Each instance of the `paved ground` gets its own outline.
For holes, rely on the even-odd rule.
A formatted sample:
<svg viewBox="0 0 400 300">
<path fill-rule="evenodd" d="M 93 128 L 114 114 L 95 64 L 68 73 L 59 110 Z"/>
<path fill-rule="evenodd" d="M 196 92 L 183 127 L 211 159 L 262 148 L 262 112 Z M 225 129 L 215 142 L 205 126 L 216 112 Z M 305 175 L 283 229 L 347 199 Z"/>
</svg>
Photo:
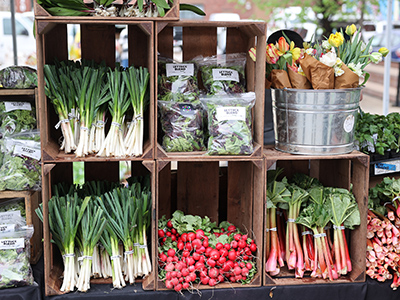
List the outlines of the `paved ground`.
<svg viewBox="0 0 400 300">
<path fill-rule="evenodd" d="M 363 111 L 375 114 L 382 114 L 383 112 L 383 103 L 382 99 L 383 97 L 383 93 L 381 97 L 375 97 L 367 94 L 363 94 L 363 100 L 360 102 L 360 106 Z M 393 106 L 391 103 L 389 106 L 389 113 L 392 112 L 399 112 L 400 114 L 400 107 Z"/>
</svg>

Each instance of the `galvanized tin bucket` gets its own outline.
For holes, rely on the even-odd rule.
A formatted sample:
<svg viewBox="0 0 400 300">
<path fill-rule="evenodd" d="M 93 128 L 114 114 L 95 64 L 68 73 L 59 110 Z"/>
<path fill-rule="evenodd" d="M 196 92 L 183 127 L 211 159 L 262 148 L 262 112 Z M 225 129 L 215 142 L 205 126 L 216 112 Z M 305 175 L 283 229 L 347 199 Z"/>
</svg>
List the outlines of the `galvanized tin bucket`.
<svg viewBox="0 0 400 300">
<path fill-rule="evenodd" d="M 273 111 L 275 142 L 275 148 L 282 151 L 294 154 L 319 155 L 332 155 L 348 153 L 354 150 L 354 132 L 356 119 L 359 106 L 361 88 L 356 88 L 352 89 L 314 90 L 288 89 L 271 89 Z"/>
</svg>

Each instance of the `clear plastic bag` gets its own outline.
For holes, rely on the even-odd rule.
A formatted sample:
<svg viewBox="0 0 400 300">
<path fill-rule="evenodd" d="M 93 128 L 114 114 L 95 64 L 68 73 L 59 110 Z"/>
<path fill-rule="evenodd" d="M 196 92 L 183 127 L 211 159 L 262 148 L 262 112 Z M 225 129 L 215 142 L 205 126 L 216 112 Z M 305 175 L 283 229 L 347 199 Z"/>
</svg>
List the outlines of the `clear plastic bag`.
<svg viewBox="0 0 400 300">
<path fill-rule="evenodd" d="M 32 236 L 34 231 L 33 226 L 25 226 L 13 232 L 0 233 L 0 288 L 6 288 L 32 285 L 34 281 L 32 270 L 29 260 L 30 260 L 30 239 Z"/>
<path fill-rule="evenodd" d="M 30 67 L 24 66 L 11 66 L 0 70 L 0 87 L 12 89 L 22 89 L 35 88 L 37 85 L 37 75 L 36 70 Z"/>
<path fill-rule="evenodd" d="M 14 227 L 22 226 L 26 226 L 26 221 L 25 198 L 14 198 L 4 201 L 0 201 L 0 232 L 8 231 L 14 226 L 1 226 L 6 224 L 9 225 L 15 225 Z"/>
<path fill-rule="evenodd" d="M 202 81 L 208 95 L 246 93 L 245 67 L 246 63 L 246 53 L 235 53 L 233 54 L 225 54 L 202 58 L 196 58 L 201 74 Z"/>
<path fill-rule="evenodd" d="M 31 103 L 27 102 L 2 101 L 0 104 L 0 138 L 21 132 L 31 130 L 36 128 L 37 122 L 34 108 L 32 107 Z"/>
<path fill-rule="evenodd" d="M 200 103 L 197 104 L 166 101 L 158 101 L 161 126 L 164 133 L 162 144 L 163 148 L 168 152 L 182 152 L 201 151 L 205 150 L 203 124 L 203 109 Z"/>
<path fill-rule="evenodd" d="M 248 155 L 254 153 L 251 120 L 251 110 L 255 103 L 255 92 L 246 93 L 233 95 L 217 95 L 206 97 L 202 97 L 201 100 L 208 114 L 208 130 L 209 134 L 207 154 L 212 155 Z"/>
<path fill-rule="evenodd" d="M 198 101 L 200 92 L 198 86 L 197 74 L 198 70 L 196 63 L 191 61 L 179 63 L 167 58 L 159 57 L 158 62 L 158 100 L 164 101 L 185 102 L 191 102 Z"/>
<path fill-rule="evenodd" d="M 7 137 L 1 140 L 1 150 L 3 154 L 2 163 L 0 170 L 0 178 L 3 178 L 0 182 L 0 190 L 41 190 L 41 168 L 40 161 L 41 157 L 40 142 L 40 138 L 38 130 L 33 131 L 28 131 Z"/>
</svg>

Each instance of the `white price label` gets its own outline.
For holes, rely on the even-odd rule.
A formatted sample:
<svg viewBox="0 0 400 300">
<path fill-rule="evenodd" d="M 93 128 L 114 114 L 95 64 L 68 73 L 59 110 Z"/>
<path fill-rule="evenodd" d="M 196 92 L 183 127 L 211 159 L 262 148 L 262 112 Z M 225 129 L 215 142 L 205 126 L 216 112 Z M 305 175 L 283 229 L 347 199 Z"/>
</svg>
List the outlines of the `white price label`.
<svg viewBox="0 0 400 300">
<path fill-rule="evenodd" d="M 355 117 L 352 115 L 348 115 L 350 116 L 347 116 L 345 120 L 343 125 L 345 132 L 349 133 L 353 130 L 355 122 Z"/>
<path fill-rule="evenodd" d="M 167 77 L 174 76 L 193 76 L 194 74 L 194 64 L 166 64 L 166 73 Z"/>
<path fill-rule="evenodd" d="M 1 239 L 0 242 L 0 250 L 14 249 L 23 248 L 25 247 L 25 243 L 24 238 L 17 238 L 15 239 Z"/>
<path fill-rule="evenodd" d="M 23 155 L 32 158 L 36 160 L 40 160 L 41 156 L 41 152 L 40 149 L 36 149 L 21 145 L 15 145 L 14 152 L 14 154 L 19 155 Z"/>
<path fill-rule="evenodd" d="M 18 209 L 18 211 L 14 211 L 0 212 L 0 224 L 9 224 L 14 223 L 14 221 L 21 218 L 21 213 Z"/>
<path fill-rule="evenodd" d="M 9 101 L 3 103 L 5 103 L 5 111 L 8 112 L 16 110 L 32 110 L 31 104 L 28 102 L 7 102 Z"/>
<path fill-rule="evenodd" d="M 0 233 L 3 233 L 14 232 L 15 230 L 16 225 L 14 224 L 3 224 L 5 225 L 0 225 Z"/>
<path fill-rule="evenodd" d="M 212 70 L 213 80 L 216 81 L 232 81 L 239 82 L 239 75 L 238 71 L 230 69 L 214 69 Z"/>
<path fill-rule="evenodd" d="M 385 174 L 394 173 L 400 171 L 400 161 L 398 160 L 394 160 L 396 161 L 389 161 L 377 163 L 374 164 L 374 175 L 378 175 Z"/>
<path fill-rule="evenodd" d="M 245 121 L 246 119 L 246 108 L 244 107 L 218 107 L 216 110 L 216 117 L 218 121 L 232 120 L 241 121 Z"/>
</svg>

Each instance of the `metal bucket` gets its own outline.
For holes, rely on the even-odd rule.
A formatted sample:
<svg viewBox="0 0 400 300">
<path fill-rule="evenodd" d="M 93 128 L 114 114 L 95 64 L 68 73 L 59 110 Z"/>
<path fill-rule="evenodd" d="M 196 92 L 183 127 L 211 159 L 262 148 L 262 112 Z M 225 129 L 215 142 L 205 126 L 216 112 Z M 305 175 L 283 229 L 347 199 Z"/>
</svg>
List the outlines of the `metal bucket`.
<svg viewBox="0 0 400 300">
<path fill-rule="evenodd" d="M 275 148 L 282 151 L 294 154 L 319 155 L 332 155 L 348 153 L 354 150 L 354 132 L 356 119 L 359 106 L 361 88 L 356 88 L 352 89 L 314 90 L 288 89 L 271 89 L 273 111 L 275 142 Z"/>
</svg>

